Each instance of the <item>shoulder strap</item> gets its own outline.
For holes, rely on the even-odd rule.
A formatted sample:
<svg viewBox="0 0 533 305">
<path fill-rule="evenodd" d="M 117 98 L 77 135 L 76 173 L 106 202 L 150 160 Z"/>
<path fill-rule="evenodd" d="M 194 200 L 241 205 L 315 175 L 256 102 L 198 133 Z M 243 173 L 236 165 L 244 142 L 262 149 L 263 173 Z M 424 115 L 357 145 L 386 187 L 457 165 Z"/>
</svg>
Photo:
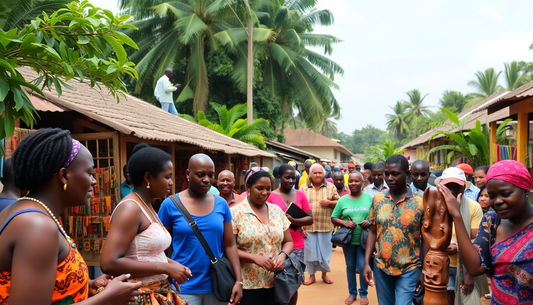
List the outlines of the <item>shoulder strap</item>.
<svg viewBox="0 0 533 305">
<path fill-rule="evenodd" d="M 136 203 L 141 210 L 143 214 L 147 217 L 151 224 L 153 224 L 153 222 L 149 215 L 148 214 L 139 202 L 133 199 L 125 199 L 121 201 L 117 204 L 117 205 L 113 211 L 112 216 L 111 214 L 111 219 L 113 218 L 114 214 L 114 213 L 117 209 L 120 204 L 126 201 L 132 201 Z"/>
<path fill-rule="evenodd" d="M 181 213 L 184 217 L 191 228 L 194 232 L 197 238 L 206 252 L 210 259 L 212 263 L 216 262 L 216 258 L 210 248 L 205 239 L 203 235 L 199 229 L 196 222 L 192 218 L 190 214 L 180 200 L 176 195 L 172 195 L 170 198 Z"/>
<path fill-rule="evenodd" d="M 0 234 L 2 233 L 5 228 L 12 220 L 12 219 L 21 214 L 31 212 L 37 212 L 49 217 L 49 215 L 37 209 L 24 209 L 19 211 L 18 211 L 11 216 L 0 229 Z"/>
</svg>

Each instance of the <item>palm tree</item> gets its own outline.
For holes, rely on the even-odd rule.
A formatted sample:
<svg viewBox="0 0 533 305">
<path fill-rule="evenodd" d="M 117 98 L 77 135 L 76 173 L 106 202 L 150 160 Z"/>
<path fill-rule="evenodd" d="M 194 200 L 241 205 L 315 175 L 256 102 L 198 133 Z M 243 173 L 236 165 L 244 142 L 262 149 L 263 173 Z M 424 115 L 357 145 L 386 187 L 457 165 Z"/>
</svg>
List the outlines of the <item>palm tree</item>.
<svg viewBox="0 0 533 305">
<path fill-rule="evenodd" d="M 332 45 L 342 41 L 332 35 L 311 33 L 316 25 L 327 26 L 331 25 L 335 19 L 329 10 L 315 10 L 317 0 L 278 0 L 276 1 L 267 1 L 258 9 L 257 16 L 262 25 L 273 30 L 274 34 L 270 40 L 254 44 L 256 53 L 261 55 L 263 86 L 267 87 L 272 96 L 278 98 L 284 111 L 290 112 L 293 107 L 297 109 L 301 117 L 308 127 L 315 127 L 323 118 L 323 112 L 336 117 L 340 112 L 340 107 L 332 92 L 332 88 L 338 89 L 338 85 L 334 81 L 334 75 L 344 73 L 343 68 L 326 56 L 332 54 Z M 244 63 L 242 57 L 236 66 L 243 68 L 237 70 L 233 77 L 243 89 L 244 88 L 246 76 Z M 324 49 L 324 55 L 312 51 L 309 47 L 320 47 Z"/>
<path fill-rule="evenodd" d="M 414 120 L 415 126 L 416 126 L 418 122 L 418 118 L 421 116 L 428 116 L 431 112 L 428 106 L 423 106 L 423 100 L 427 97 L 428 93 L 422 97 L 421 93 L 418 89 L 414 89 L 406 93 L 409 98 L 407 102 L 408 112 L 408 120 Z"/>
<path fill-rule="evenodd" d="M 203 111 L 198 112 L 198 123 L 203 126 L 235 139 L 248 143 L 250 143 L 260 148 L 265 148 L 264 139 L 261 134 L 261 130 L 267 128 L 269 124 L 267 120 L 260 118 L 255 120 L 249 125 L 247 119 L 238 119 L 246 114 L 248 109 L 246 104 L 239 104 L 228 110 L 226 106 L 215 103 L 210 103 L 211 107 L 215 110 L 218 116 L 218 123 L 213 123 L 207 119 Z M 189 115 L 180 114 L 180 116 L 192 122 L 196 122 L 195 118 Z"/>
<path fill-rule="evenodd" d="M 0 3 L 0 29 L 7 31 L 13 28 L 21 29 L 32 20 L 36 17 L 42 17 L 43 12 L 50 14 L 53 12 L 65 7 L 71 1 L 67 0 L 2 0 Z"/>
<path fill-rule="evenodd" d="M 484 72 L 480 71 L 476 72 L 476 80 L 472 80 L 468 82 L 468 85 L 474 88 L 477 92 L 470 94 L 470 99 L 466 105 L 465 105 L 464 109 L 468 108 L 474 105 L 480 101 L 500 91 L 505 89 L 499 85 L 498 86 L 498 81 L 501 71 L 497 73 L 495 71 L 493 68 L 487 68 Z"/>
<path fill-rule="evenodd" d="M 407 116 L 408 107 L 405 101 L 397 101 L 394 107 L 388 106 L 393 110 L 394 114 L 386 114 L 387 122 L 387 130 L 391 133 L 398 139 L 402 138 L 409 132 L 409 128 L 407 123 L 407 119 L 408 115 Z"/>
<path fill-rule="evenodd" d="M 528 78 L 526 72 L 528 71 L 523 71 L 518 62 L 514 60 L 513 62 L 504 64 L 505 68 L 504 72 L 504 76 L 507 86 L 507 90 L 513 90 L 518 88 L 528 82 Z"/>
<path fill-rule="evenodd" d="M 324 136 L 329 138 L 332 137 L 336 136 L 338 132 L 337 123 L 333 121 L 333 118 L 337 120 L 341 118 L 340 114 L 336 116 L 334 116 L 330 113 L 323 112 L 321 120 L 319 123 L 316 127 L 315 131 Z"/>
<path fill-rule="evenodd" d="M 443 95 L 439 102 L 440 106 L 449 110 L 455 113 L 459 113 L 463 110 L 465 105 L 466 105 L 467 101 L 466 97 L 460 92 L 456 91 L 447 90 L 445 91 L 444 91 Z"/>
<path fill-rule="evenodd" d="M 127 13 L 133 16 L 135 20 L 132 25 L 138 27 L 139 31 L 128 31 L 127 34 L 139 45 L 139 50 L 133 53 L 129 58 L 137 64 L 135 68 L 139 74 L 139 80 L 136 84 L 135 92 L 139 93 L 144 85 L 154 86 L 158 78 L 152 79 L 153 75 L 163 75 L 165 68 L 174 66 L 182 60 L 186 60 L 186 79 L 184 87 L 177 99 L 178 102 L 193 98 L 193 112 L 204 110 L 207 105 L 209 92 L 209 84 L 206 63 L 206 55 L 209 51 L 219 48 L 221 44 L 219 40 L 215 38 L 215 34 L 234 28 L 234 18 L 231 10 L 224 1 L 216 0 L 192 0 L 170 1 L 146 0 L 119 0 L 119 6 Z M 272 34 L 271 30 L 262 28 L 263 29 L 254 29 L 254 40 L 264 40 L 269 38 Z M 246 37 L 244 29 L 237 29 L 233 34 Z M 142 80 L 153 79 L 153 84 L 147 84 Z"/>
</svg>

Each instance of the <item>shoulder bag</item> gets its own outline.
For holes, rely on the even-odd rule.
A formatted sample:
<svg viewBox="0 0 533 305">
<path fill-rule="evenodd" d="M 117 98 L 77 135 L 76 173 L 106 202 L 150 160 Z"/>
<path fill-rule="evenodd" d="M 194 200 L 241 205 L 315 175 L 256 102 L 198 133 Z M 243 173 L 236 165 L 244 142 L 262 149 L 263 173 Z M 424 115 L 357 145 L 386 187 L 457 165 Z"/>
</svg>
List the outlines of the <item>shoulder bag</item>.
<svg viewBox="0 0 533 305">
<path fill-rule="evenodd" d="M 352 228 L 341 226 L 334 232 L 331 238 L 331 242 L 335 245 L 340 247 L 344 247 L 350 244 L 352 239 L 353 231 L 355 229 Z M 351 217 L 347 217 L 352 221 Z"/>
<path fill-rule="evenodd" d="M 180 200 L 176 195 L 172 195 L 170 198 L 189 224 L 204 249 L 209 257 L 211 262 L 211 279 L 213 292 L 218 300 L 222 302 L 230 302 L 232 291 L 236 281 L 233 268 L 228 258 L 224 255 L 220 258 L 216 258 L 210 248 L 198 227 L 196 223 Z"/>
<path fill-rule="evenodd" d="M 292 253 L 289 255 L 283 251 L 281 252 L 286 254 L 287 258 L 285 261 L 283 270 L 275 273 L 274 286 L 274 294 L 276 302 L 283 305 L 288 304 L 292 297 L 296 292 L 299 288 L 305 279 L 304 273 L 305 271 L 305 264 L 297 257 Z"/>
</svg>

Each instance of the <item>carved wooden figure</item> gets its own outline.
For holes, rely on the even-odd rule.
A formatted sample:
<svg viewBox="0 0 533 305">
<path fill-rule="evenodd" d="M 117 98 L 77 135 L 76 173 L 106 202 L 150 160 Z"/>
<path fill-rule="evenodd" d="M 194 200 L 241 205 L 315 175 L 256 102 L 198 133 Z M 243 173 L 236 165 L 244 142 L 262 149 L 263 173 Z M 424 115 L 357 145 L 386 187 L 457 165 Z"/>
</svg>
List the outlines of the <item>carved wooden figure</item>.
<svg viewBox="0 0 533 305">
<path fill-rule="evenodd" d="M 450 243 L 452 230 L 452 219 L 449 213 L 444 199 L 441 193 L 437 190 L 428 189 L 424 191 L 423 201 L 425 212 L 425 217 L 421 229 L 423 238 L 430 249 L 424 258 L 423 267 L 425 274 L 425 288 L 424 305 L 448 305 L 446 294 L 447 285 L 449 278 L 449 258 L 446 252 L 446 249 Z"/>
</svg>

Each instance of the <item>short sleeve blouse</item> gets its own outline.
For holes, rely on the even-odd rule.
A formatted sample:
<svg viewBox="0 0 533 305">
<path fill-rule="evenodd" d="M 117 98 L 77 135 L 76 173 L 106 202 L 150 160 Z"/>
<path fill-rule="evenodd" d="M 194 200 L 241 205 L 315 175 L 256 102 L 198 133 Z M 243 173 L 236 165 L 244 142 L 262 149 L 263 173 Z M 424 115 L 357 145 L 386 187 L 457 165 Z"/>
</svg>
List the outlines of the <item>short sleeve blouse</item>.
<svg viewBox="0 0 533 305">
<path fill-rule="evenodd" d="M 284 232 L 289 228 L 290 224 L 283 211 L 275 204 L 266 203 L 269 213 L 269 225 L 263 225 L 251 207 L 246 197 L 241 203 L 234 206 L 231 209 L 232 216 L 233 234 L 237 236 L 237 245 L 238 249 L 249 253 L 273 258 L 280 253 L 284 236 Z M 254 289 L 273 288 L 274 284 L 274 272 L 270 272 L 252 263 L 241 263 L 241 271 L 243 278 L 243 289 Z"/>
</svg>

